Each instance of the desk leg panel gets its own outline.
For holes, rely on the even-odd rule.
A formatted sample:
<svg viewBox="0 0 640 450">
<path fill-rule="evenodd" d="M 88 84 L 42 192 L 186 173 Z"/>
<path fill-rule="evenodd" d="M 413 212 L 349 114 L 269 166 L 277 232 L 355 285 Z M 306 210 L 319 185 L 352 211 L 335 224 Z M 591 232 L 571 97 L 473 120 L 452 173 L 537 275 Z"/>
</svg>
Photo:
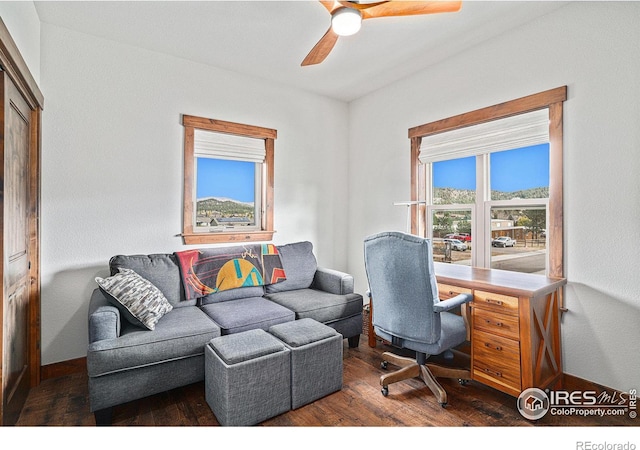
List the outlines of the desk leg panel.
<svg viewBox="0 0 640 450">
<path fill-rule="evenodd" d="M 559 292 L 556 290 L 546 295 L 535 298 L 520 298 L 519 312 L 520 330 L 521 358 L 522 388 L 535 387 L 543 389 L 549 387 L 558 387 L 562 379 L 562 360 L 560 338 L 560 319 Z"/>
</svg>

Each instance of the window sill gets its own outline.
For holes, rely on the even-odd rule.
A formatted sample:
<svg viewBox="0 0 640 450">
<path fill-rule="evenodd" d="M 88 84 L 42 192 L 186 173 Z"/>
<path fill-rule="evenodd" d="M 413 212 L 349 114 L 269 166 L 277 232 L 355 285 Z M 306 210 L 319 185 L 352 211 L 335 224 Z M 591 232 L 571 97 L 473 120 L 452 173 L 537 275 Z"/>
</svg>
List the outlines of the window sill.
<svg viewBox="0 0 640 450">
<path fill-rule="evenodd" d="M 197 244 L 220 243 L 240 242 L 263 241 L 270 241 L 273 237 L 274 231 L 248 231 L 243 233 L 235 232 L 198 233 L 182 234 L 184 244 L 188 245 Z"/>
</svg>

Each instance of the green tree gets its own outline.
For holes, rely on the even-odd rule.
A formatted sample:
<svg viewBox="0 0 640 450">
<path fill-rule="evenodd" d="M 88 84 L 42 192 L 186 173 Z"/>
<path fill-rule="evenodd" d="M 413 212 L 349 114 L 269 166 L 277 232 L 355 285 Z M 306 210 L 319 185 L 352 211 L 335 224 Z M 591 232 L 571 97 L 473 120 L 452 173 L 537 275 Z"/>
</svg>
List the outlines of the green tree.
<svg viewBox="0 0 640 450">
<path fill-rule="evenodd" d="M 538 239 L 541 232 L 546 229 L 546 211 L 542 209 L 525 210 L 522 216 L 518 220 L 517 224 L 520 226 L 524 226 L 527 231 L 532 233 L 532 239 Z"/>
<path fill-rule="evenodd" d="M 464 219 L 460 221 L 459 221 L 457 225 L 457 229 L 459 233 L 464 233 L 471 234 L 471 223 L 468 219 Z"/>
<path fill-rule="evenodd" d="M 438 214 L 434 215 L 434 229 L 433 231 L 434 237 L 442 237 L 447 234 L 452 232 L 453 221 L 448 211 L 440 215 Z"/>
</svg>

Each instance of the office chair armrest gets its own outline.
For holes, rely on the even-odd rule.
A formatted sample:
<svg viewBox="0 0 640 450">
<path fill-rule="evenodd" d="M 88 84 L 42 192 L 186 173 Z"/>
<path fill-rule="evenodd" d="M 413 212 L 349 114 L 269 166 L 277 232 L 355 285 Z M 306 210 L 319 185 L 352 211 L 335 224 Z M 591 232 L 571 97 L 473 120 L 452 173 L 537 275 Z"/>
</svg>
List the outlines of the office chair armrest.
<svg viewBox="0 0 640 450">
<path fill-rule="evenodd" d="M 441 301 L 435 304 L 434 305 L 433 309 L 435 313 L 439 313 L 443 312 L 448 311 L 471 301 L 473 297 L 471 294 L 461 294 L 443 301 Z"/>
</svg>

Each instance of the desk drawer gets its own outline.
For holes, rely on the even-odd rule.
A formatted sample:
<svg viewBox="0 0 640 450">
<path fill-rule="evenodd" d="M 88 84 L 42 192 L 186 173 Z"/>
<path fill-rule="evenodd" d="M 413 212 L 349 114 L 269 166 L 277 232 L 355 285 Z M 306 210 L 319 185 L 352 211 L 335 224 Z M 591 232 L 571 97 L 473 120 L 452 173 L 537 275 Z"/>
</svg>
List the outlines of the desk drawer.
<svg viewBox="0 0 640 450">
<path fill-rule="evenodd" d="M 490 365 L 483 361 L 474 361 L 472 375 L 472 379 L 496 388 L 511 395 L 518 396 L 521 391 L 521 387 L 520 368 L 511 366 Z"/>
<path fill-rule="evenodd" d="M 474 330 L 472 341 L 473 347 L 473 378 L 495 387 L 503 391 L 518 395 L 520 390 L 521 384 L 520 353 L 518 341 Z"/>
<path fill-rule="evenodd" d="M 441 283 L 438 283 L 439 296 L 441 300 L 445 300 L 456 296 L 460 294 L 471 294 L 473 290 L 469 289 L 460 287 Z"/>
<path fill-rule="evenodd" d="M 474 356 L 474 360 L 478 360 L 484 362 L 489 366 L 493 366 L 503 364 L 519 368 L 520 366 L 520 353 L 519 342 L 515 340 L 479 331 L 475 329 L 472 340 Z"/>
<path fill-rule="evenodd" d="M 514 315 L 518 316 L 518 298 L 516 297 L 476 290 L 475 289 L 473 302 L 475 306 L 477 306 L 501 313 Z"/>
<path fill-rule="evenodd" d="M 498 314 L 494 312 L 475 307 L 472 312 L 474 333 L 475 337 L 475 331 L 478 330 L 516 340 L 519 340 L 519 321 L 517 316 L 512 316 L 505 314 Z"/>
</svg>

